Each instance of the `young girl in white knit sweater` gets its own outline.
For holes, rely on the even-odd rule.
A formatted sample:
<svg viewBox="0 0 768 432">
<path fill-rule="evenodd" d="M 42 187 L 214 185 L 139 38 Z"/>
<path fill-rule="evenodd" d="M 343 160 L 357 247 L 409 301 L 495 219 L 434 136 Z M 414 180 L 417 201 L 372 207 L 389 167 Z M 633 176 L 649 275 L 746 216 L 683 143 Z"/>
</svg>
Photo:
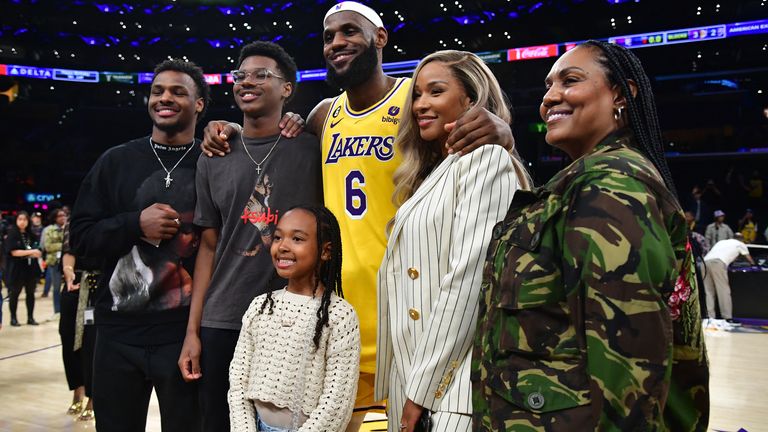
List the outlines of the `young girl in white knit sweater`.
<svg viewBox="0 0 768 432">
<path fill-rule="evenodd" d="M 344 300 L 341 284 L 341 239 L 337 220 L 327 208 L 299 206 L 283 214 L 278 222 L 271 247 L 272 258 L 278 274 L 289 281 L 284 289 L 256 297 L 242 319 L 242 328 L 230 369 L 230 389 L 228 395 L 232 431 L 307 432 L 312 431 L 323 432 L 344 431 L 352 415 L 359 373 L 360 339 L 358 318 L 352 306 Z"/>
</svg>

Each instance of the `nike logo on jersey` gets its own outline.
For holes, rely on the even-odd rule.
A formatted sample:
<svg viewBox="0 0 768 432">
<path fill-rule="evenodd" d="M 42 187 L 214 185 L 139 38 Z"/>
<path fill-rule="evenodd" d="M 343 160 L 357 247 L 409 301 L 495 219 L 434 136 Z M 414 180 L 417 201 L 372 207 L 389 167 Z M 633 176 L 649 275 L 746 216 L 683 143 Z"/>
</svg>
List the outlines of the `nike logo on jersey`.
<svg viewBox="0 0 768 432">
<path fill-rule="evenodd" d="M 374 155 L 379 161 L 389 161 L 394 155 L 394 136 L 359 136 L 341 137 L 341 133 L 336 133 L 332 135 L 332 142 L 329 149 L 325 163 L 330 164 L 336 163 L 340 158 L 359 157 L 367 157 Z"/>
<path fill-rule="evenodd" d="M 330 128 L 333 128 L 340 123 L 343 119 L 344 118 L 340 119 L 335 122 L 332 121 L 330 124 Z"/>
</svg>

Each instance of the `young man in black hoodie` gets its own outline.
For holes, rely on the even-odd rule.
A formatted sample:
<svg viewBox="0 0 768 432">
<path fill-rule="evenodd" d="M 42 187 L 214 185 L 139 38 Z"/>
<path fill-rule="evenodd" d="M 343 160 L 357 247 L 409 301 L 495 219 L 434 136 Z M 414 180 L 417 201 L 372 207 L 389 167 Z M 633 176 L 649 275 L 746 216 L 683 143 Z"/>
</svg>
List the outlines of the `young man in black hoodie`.
<svg viewBox="0 0 768 432">
<path fill-rule="evenodd" d="M 147 109 L 153 124 L 151 135 L 136 139 L 110 149 L 101 156 L 82 183 L 74 209 L 71 224 L 71 238 L 76 255 L 100 257 L 104 259 L 95 300 L 95 323 L 98 329 L 94 358 L 93 390 L 98 431 L 145 431 L 148 404 L 153 387 L 159 400 L 163 431 L 197 431 L 200 425 L 196 384 L 184 382 L 176 365 L 184 338 L 189 312 L 194 262 L 200 236 L 192 224 L 195 204 L 195 167 L 200 151 L 194 137 L 195 126 L 207 106 L 209 90 L 200 68 L 192 63 L 169 59 L 156 67 Z"/>
</svg>

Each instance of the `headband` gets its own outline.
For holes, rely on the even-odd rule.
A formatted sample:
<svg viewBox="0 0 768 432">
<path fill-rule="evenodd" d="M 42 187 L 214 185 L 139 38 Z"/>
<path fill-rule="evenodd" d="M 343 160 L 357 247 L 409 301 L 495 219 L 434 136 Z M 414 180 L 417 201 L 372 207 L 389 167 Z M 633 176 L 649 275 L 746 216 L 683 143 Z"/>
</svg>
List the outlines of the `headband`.
<svg viewBox="0 0 768 432">
<path fill-rule="evenodd" d="M 335 5 L 329 9 L 324 18 L 324 23 L 328 18 L 328 17 L 336 13 L 346 11 L 351 11 L 357 13 L 365 18 L 378 27 L 384 27 L 383 22 L 378 14 L 371 8 L 358 2 L 350 1 L 344 1 Z"/>
</svg>

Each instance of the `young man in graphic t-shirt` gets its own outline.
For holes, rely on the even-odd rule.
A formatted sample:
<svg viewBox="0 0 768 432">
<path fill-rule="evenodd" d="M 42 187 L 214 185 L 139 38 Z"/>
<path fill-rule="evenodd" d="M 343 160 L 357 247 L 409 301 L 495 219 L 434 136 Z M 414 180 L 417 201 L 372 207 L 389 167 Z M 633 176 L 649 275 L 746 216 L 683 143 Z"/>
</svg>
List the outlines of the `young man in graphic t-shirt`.
<svg viewBox="0 0 768 432">
<path fill-rule="evenodd" d="M 99 431 L 145 431 L 148 405 L 153 387 L 158 397 L 163 431 L 195 431 L 200 429 L 196 384 L 184 382 L 176 365 L 184 337 L 190 302 L 194 261 L 199 242 L 198 230 L 192 224 L 195 200 L 195 174 L 196 160 L 200 153 L 194 138 L 195 124 L 207 106 L 209 91 L 201 69 L 192 63 L 168 60 L 156 67 L 148 104 L 149 115 L 153 123 L 152 134 L 109 149 L 98 160 L 82 183 L 73 212 L 71 224 L 71 241 L 74 254 L 103 258 L 95 302 L 96 345 L 94 355 L 93 393 L 95 402 L 96 426 Z"/>
<path fill-rule="evenodd" d="M 229 415 L 227 393 L 229 386 L 229 367 L 239 335 L 242 317 L 253 298 L 268 291 L 284 287 L 285 282 L 276 277 L 270 253 L 272 234 L 279 219 L 286 210 L 297 204 L 316 204 L 322 202 L 322 187 L 319 145 L 317 137 L 304 133 L 294 138 L 281 137 L 279 124 L 284 104 L 291 96 L 295 88 L 296 66 L 292 58 L 278 45 L 267 42 L 256 42 L 243 47 L 240 54 L 238 71 L 233 72 L 235 101 L 244 114 L 244 127 L 232 137 L 233 145 L 230 157 L 211 159 L 203 156 L 198 162 L 195 223 L 203 228 L 201 245 L 197 260 L 191 311 L 185 344 L 179 359 L 179 365 L 185 380 L 200 380 L 200 399 L 204 431 L 229 431 Z"/>
</svg>

